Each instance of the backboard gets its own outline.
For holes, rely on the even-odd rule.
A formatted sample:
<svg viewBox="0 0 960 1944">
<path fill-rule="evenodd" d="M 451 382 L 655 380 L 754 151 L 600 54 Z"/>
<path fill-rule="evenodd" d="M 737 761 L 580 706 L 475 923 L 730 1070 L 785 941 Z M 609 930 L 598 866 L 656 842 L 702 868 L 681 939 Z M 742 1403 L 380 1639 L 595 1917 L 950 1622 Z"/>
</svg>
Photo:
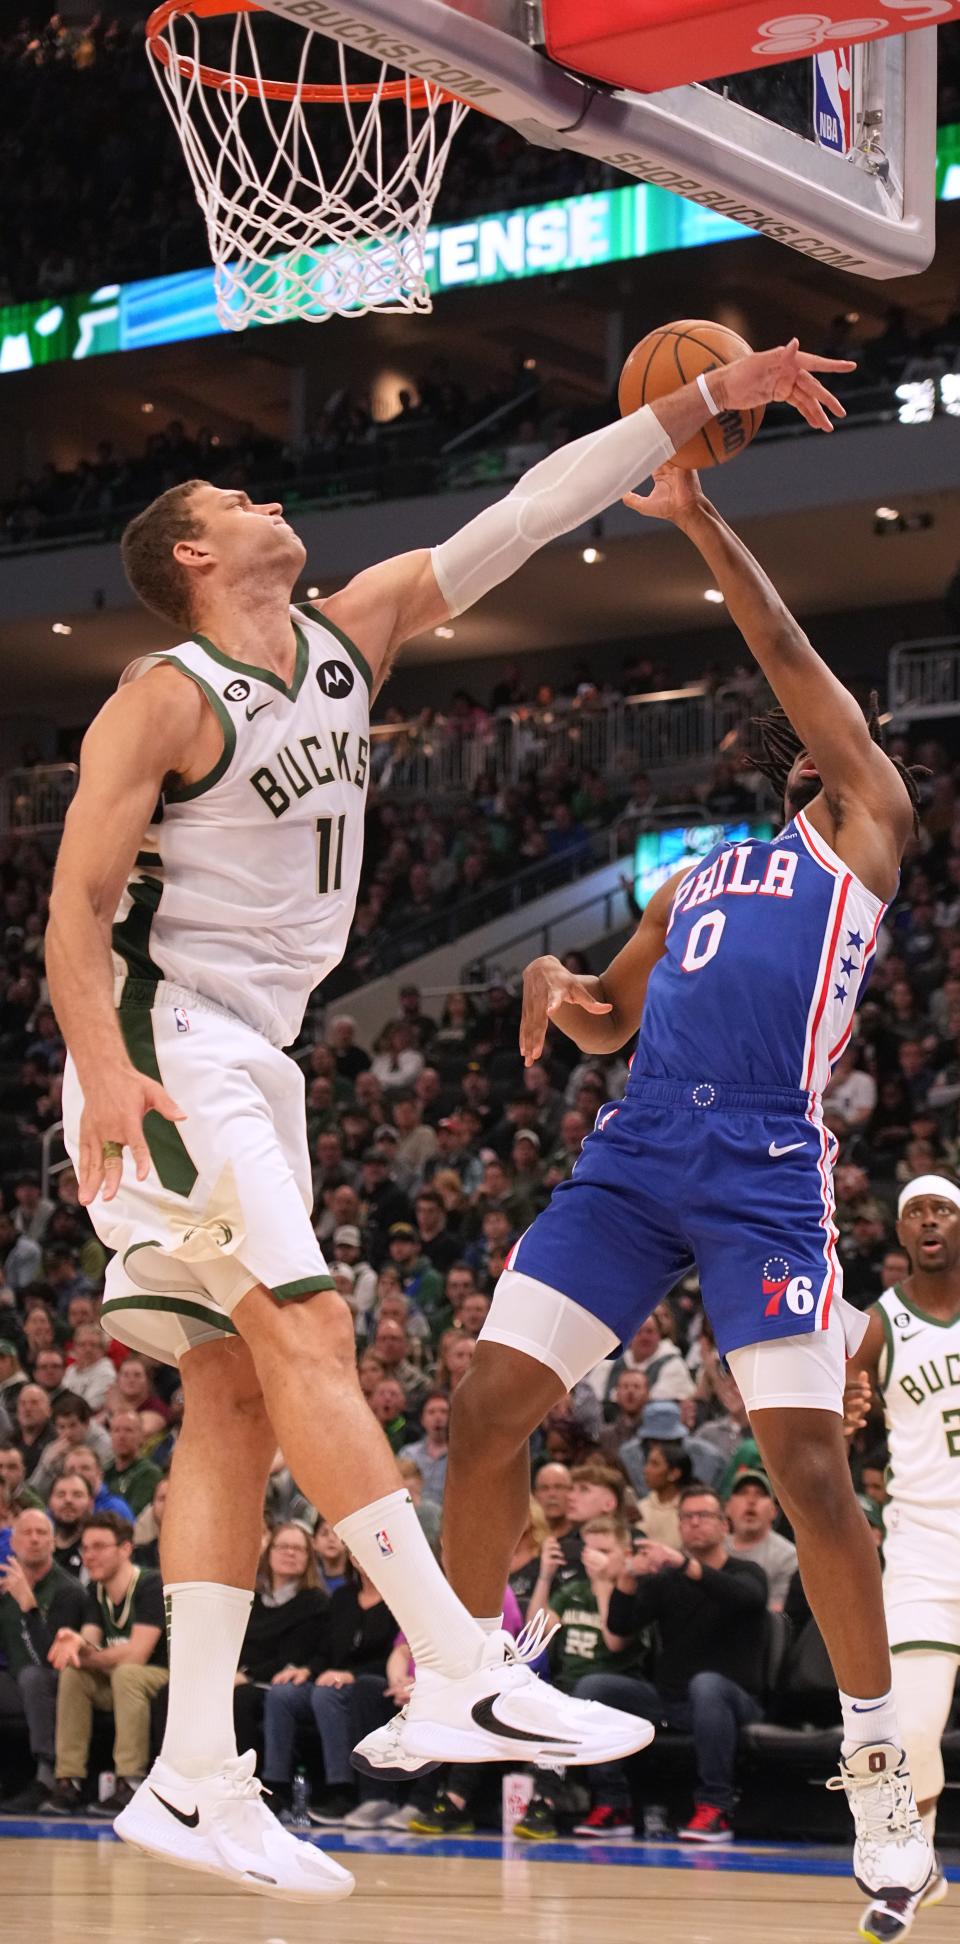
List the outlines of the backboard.
<svg viewBox="0 0 960 1944">
<path fill-rule="evenodd" d="M 936 28 L 925 27 L 898 37 L 867 40 L 845 50 L 842 33 L 886 29 L 893 0 L 877 0 L 874 19 L 835 21 L 821 12 L 787 15 L 769 23 L 801 58 L 728 80 L 640 95 L 570 73 L 546 56 L 538 0 L 350 0 L 262 0 L 269 10 L 437 83 L 543 146 L 573 150 L 696 202 L 826 264 L 876 279 L 921 271 L 933 256 L 936 152 Z M 813 55 L 834 55 L 849 91 L 850 145 L 822 141 L 831 119 L 828 60 L 815 80 Z M 931 18 L 938 0 L 926 0 L 922 17 Z"/>
</svg>

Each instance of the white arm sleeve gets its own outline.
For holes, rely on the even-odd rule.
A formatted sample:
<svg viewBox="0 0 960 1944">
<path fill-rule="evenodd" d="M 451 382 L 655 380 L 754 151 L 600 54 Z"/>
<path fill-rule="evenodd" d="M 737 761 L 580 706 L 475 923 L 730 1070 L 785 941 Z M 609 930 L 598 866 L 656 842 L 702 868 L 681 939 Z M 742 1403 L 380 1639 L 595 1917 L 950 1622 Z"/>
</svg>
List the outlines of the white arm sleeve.
<svg viewBox="0 0 960 1944">
<path fill-rule="evenodd" d="M 452 615 L 462 612 L 511 575 L 542 545 L 573 529 L 614 503 L 674 454 L 675 446 L 648 405 L 627 417 L 565 445 L 525 473 L 509 494 L 431 551 L 436 580 Z"/>
</svg>

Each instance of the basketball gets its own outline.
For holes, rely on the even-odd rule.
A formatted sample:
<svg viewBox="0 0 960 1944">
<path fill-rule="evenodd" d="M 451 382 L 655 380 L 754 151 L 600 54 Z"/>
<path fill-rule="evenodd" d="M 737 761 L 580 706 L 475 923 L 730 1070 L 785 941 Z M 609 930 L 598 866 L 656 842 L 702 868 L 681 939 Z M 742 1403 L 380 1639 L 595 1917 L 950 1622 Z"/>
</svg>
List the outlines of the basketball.
<svg viewBox="0 0 960 1944">
<path fill-rule="evenodd" d="M 647 334 L 631 351 L 622 370 L 618 391 L 619 409 L 624 416 L 698 378 L 749 353 L 752 347 L 736 333 L 709 320 L 685 319 L 660 327 Z M 763 420 L 763 407 L 748 410 L 724 412 L 710 421 L 678 451 L 671 463 L 685 469 L 702 469 L 727 462 L 738 455 L 753 440 Z"/>
</svg>

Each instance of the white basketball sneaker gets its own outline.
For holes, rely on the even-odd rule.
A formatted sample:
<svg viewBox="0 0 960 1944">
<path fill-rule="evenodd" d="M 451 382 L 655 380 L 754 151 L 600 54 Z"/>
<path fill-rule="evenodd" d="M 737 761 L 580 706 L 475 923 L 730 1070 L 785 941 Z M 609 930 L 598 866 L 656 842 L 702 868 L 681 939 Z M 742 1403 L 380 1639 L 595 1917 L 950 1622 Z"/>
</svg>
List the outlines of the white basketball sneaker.
<svg viewBox="0 0 960 1944">
<path fill-rule="evenodd" d="M 827 1788 L 845 1790 L 855 1823 L 854 1875 L 859 1887 L 879 1905 L 893 1900 L 916 1900 L 928 1887 L 936 1871 L 936 1860 L 918 1812 L 904 1752 L 891 1743 L 878 1743 L 857 1748 L 849 1756 L 840 1758 L 840 1775 L 829 1779 Z"/>
<path fill-rule="evenodd" d="M 550 1636 L 540 1615 L 516 1640 L 501 1631 L 485 1639 L 480 1664 L 473 1673 L 455 1680 L 429 1669 L 417 1670 L 414 1692 L 403 1713 L 356 1745 L 353 1764 L 368 1774 L 409 1776 L 446 1761 L 481 1763 L 517 1760 L 533 1764 L 575 1766 L 624 1758 L 646 1747 L 654 1737 L 654 1726 L 645 1719 L 598 1703 L 575 1699 L 540 1681 L 526 1663 L 539 1655 Z"/>
<path fill-rule="evenodd" d="M 900 1897 L 889 1895 L 875 1900 L 863 1915 L 859 1928 L 859 1934 L 871 1944 L 898 1944 L 911 1928 L 919 1910 L 938 1904 L 947 1897 L 948 1883 L 939 1859 L 935 1859 L 935 1874 L 925 1889 L 913 1895 Z"/>
<path fill-rule="evenodd" d="M 346 1898 L 356 1886 L 352 1875 L 314 1846 L 287 1832 L 262 1799 L 262 1786 L 254 1774 L 256 1755 L 253 1750 L 226 1763 L 218 1773 L 197 1779 L 184 1777 L 159 1758 L 113 1826 L 126 1843 L 146 1854 L 183 1867 L 221 1877 L 256 1894 L 307 1904 Z"/>
</svg>

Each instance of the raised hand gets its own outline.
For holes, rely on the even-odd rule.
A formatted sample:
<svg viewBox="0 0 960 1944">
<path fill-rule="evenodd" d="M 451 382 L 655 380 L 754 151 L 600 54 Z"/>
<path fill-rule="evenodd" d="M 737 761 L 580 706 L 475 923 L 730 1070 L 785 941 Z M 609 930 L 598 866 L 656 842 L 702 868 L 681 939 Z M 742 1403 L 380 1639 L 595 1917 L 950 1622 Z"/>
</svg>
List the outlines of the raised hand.
<svg viewBox="0 0 960 1944">
<path fill-rule="evenodd" d="M 843 1395 L 843 1433 L 846 1438 L 852 1438 L 866 1424 L 872 1407 L 873 1393 L 869 1376 L 864 1370 L 859 1370 L 848 1376 Z"/>
<path fill-rule="evenodd" d="M 789 403 L 815 429 L 833 431 L 828 411 L 838 418 L 846 416 L 842 403 L 813 375 L 818 372 L 839 373 L 856 369 L 855 361 L 826 358 L 800 350 L 798 338 L 792 338 L 789 343 L 766 352 L 752 353 L 706 375 L 708 387 L 721 410 L 747 409 L 775 401 Z"/>
<path fill-rule="evenodd" d="M 646 496 L 635 492 L 627 493 L 622 500 L 625 505 L 643 516 L 679 523 L 695 507 L 705 502 L 697 471 L 681 469 L 673 462 L 668 462 L 653 472 L 653 488 Z"/>
<path fill-rule="evenodd" d="M 596 982 L 568 972 L 555 957 L 547 956 L 534 960 L 524 973 L 522 1011 L 519 1041 L 520 1049 L 525 1065 L 532 1065 L 541 1055 L 549 1019 L 565 1004 L 575 1005 L 592 1014 L 609 1014 L 613 1005 L 596 998 L 590 990 L 590 984 Z"/>
<path fill-rule="evenodd" d="M 152 1163 L 142 1125 L 147 1114 L 154 1111 L 173 1122 L 184 1120 L 186 1116 L 162 1085 L 129 1066 L 114 1069 L 96 1084 L 86 1086 L 80 1130 L 79 1201 L 87 1206 L 101 1190 L 104 1201 L 113 1199 L 121 1183 L 124 1149 L 129 1149 L 135 1163 L 137 1180 L 145 1180 Z M 104 1148 L 119 1145 L 120 1154 L 105 1154 Z"/>
</svg>

